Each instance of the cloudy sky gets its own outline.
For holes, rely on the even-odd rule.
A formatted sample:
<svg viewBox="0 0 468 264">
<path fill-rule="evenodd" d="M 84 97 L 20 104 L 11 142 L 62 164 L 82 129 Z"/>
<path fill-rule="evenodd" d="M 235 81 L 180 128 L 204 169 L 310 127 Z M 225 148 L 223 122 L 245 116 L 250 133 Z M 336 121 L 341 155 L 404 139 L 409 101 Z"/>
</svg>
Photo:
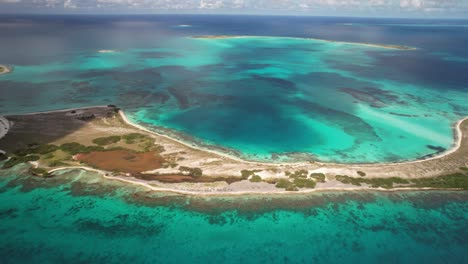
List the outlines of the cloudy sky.
<svg viewBox="0 0 468 264">
<path fill-rule="evenodd" d="M 468 18 L 468 0 L 0 0 L 0 13 L 187 13 L 214 14 L 218 13 L 241 14 L 284 14 L 307 15 L 344 16 L 404 17 L 423 17 Z"/>
</svg>

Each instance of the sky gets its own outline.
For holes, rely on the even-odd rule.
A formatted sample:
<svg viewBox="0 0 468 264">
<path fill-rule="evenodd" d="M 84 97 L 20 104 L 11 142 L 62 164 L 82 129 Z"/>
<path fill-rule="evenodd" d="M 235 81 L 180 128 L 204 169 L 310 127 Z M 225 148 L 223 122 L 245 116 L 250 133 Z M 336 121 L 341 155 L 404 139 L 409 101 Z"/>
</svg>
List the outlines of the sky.
<svg viewBox="0 0 468 264">
<path fill-rule="evenodd" d="M 468 18 L 468 0 L 0 0 L 0 13 L 56 13 L 60 14 L 75 13 L 109 14 L 118 13 L 133 14 L 150 13 L 211 14 L 228 14 L 303 15 L 379 17 L 412 17 L 433 18 L 437 17 L 446 18 Z"/>
</svg>

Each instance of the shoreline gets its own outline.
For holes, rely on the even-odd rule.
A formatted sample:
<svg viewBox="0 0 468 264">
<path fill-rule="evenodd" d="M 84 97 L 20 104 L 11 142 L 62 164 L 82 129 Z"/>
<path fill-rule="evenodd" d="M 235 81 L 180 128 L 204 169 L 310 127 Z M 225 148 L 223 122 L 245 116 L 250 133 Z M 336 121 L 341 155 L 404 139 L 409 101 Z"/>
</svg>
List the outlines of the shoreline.
<svg viewBox="0 0 468 264">
<path fill-rule="evenodd" d="M 415 160 L 411 160 L 398 162 L 354 163 L 344 163 L 330 162 L 314 161 L 315 164 L 326 166 L 326 165 L 353 166 L 373 166 L 377 165 L 381 166 L 392 165 L 400 165 L 424 162 L 430 160 L 438 159 L 457 151 L 461 145 L 463 135 L 460 126 L 464 121 L 468 120 L 468 116 L 458 121 L 452 126 L 453 135 L 452 136 L 454 140 L 452 146 L 443 152 L 433 156 L 424 158 L 422 157 Z M 184 145 L 187 147 L 221 156 L 235 161 L 252 164 L 270 166 L 295 166 L 293 165 L 302 166 L 309 165 L 311 162 L 283 162 L 279 163 L 273 162 L 266 162 L 247 160 L 214 150 L 203 148 L 181 140 L 153 131 L 143 126 L 130 121 L 122 110 L 119 110 L 119 114 L 125 123 L 138 129 L 155 135 L 164 137 L 171 140 Z"/>
<path fill-rule="evenodd" d="M 456 152 L 461 146 L 463 135 L 460 126 L 462 123 L 468 120 L 468 116 L 459 120 L 452 125 L 452 137 L 454 141 L 451 146 L 444 151 L 435 155 L 431 156 L 426 155 L 420 158 L 412 160 L 394 162 L 354 163 L 325 162 L 320 160 L 297 162 L 269 162 L 250 160 L 245 159 L 219 151 L 205 148 L 197 145 L 196 143 L 187 142 L 149 129 L 139 124 L 133 122 L 129 120 L 124 111 L 120 109 L 118 112 L 119 115 L 126 124 L 132 127 L 150 134 L 153 135 L 163 137 L 172 141 L 183 145 L 189 148 L 200 151 L 209 153 L 235 161 L 253 165 L 274 166 L 306 166 L 312 163 L 322 166 L 360 166 L 364 167 L 371 166 L 388 166 L 412 164 L 438 159 Z M 68 112 L 74 110 L 83 110 L 95 108 L 106 108 L 109 106 L 103 105 L 98 106 L 94 106 L 62 109 L 46 111 L 31 112 L 22 114 L 12 114 L 8 113 L 2 116 L 7 117 L 11 115 L 31 115 Z"/>
<path fill-rule="evenodd" d="M 397 50 L 415 50 L 419 49 L 415 47 L 401 45 L 383 44 L 372 43 L 358 42 L 354 42 L 342 41 L 322 39 L 318 38 L 304 37 L 286 37 L 264 36 L 253 36 L 219 35 L 202 35 L 200 36 L 192 36 L 189 38 L 198 39 L 222 39 L 245 38 L 273 38 L 292 39 L 311 40 L 325 42 L 344 44 L 353 45 L 359 45 L 373 47 L 377 48 L 381 48 Z"/>
<path fill-rule="evenodd" d="M 369 191 L 385 192 L 387 193 L 409 191 L 451 191 L 456 192 L 465 190 L 458 188 L 438 188 L 424 187 L 416 188 L 418 187 L 398 188 L 398 187 L 390 189 L 366 187 L 357 188 L 359 187 L 340 188 L 336 187 L 328 188 L 318 188 L 301 190 L 293 192 L 281 190 L 273 191 L 205 191 L 194 191 L 171 188 L 164 188 L 153 186 L 148 182 L 147 182 L 133 178 L 127 179 L 117 176 L 109 176 L 110 172 L 105 171 L 84 166 L 72 166 L 68 167 L 62 167 L 51 170 L 48 173 L 52 173 L 65 170 L 81 170 L 98 173 L 105 179 L 118 181 L 144 187 L 152 191 L 195 196 L 213 196 L 220 197 L 224 196 L 231 197 L 246 195 L 303 195 L 320 192 L 328 192 Z"/>
</svg>

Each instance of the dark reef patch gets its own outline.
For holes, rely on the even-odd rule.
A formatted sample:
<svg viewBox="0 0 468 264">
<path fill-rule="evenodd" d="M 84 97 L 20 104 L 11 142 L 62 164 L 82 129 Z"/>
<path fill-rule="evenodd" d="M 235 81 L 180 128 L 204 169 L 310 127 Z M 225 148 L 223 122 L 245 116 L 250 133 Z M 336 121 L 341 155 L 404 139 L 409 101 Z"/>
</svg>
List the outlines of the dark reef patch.
<svg viewBox="0 0 468 264">
<path fill-rule="evenodd" d="M 204 93 L 197 92 L 192 89 L 193 83 L 181 83 L 177 85 L 168 88 L 169 93 L 175 98 L 180 109 L 186 109 L 191 107 L 208 105 L 209 104 L 224 102 L 233 99 L 233 96 L 223 95 L 218 95 L 214 94 Z"/>
<path fill-rule="evenodd" d="M 438 146 L 428 145 L 426 145 L 427 148 L 432 150 L 436 151 L 435 154 L 439 154 L 447 150 L 446 149 L 446 148 Z"/>
<path fill-rule="evenodd" d="M 156 236 L 162 232 L 165 226 L 161 224 L 152 223 L 148 223 L 147 222 L 148 226 L 143 225 L 141 222 L 135 222 L 125 221 L 125 218 L 106 222 L 101 219 L 97 220 L 89 219 L 81 219 L 76 221 L 75 225 L 80 231 L 85 232 L 90 232 L 98 234 L 102 236 L 109 237 L 134 236 L 149 237 Z"/>
<path fill-rule="evenodd" d="M 253 75 L 252 77 L 256 80 L 267 82 L 267 84 L 281 88 L 289 91 L 296 90 L 296 86 L 294 82 L 279 78 L 269 77 L 267 77 L 259 75 Z"/>
<path fill-rule="evenodd" d="M 389 91 L 373 87 L 365 87 L 361 89 L 347 88 L 342 88 L 338 90 L 347 94 L 360 101 L 368 103 L 375 108 L 383 108 L 388 106 L 388 104 L 397 103 L 401 105 L 405 105 L 406 103 L 400 100 L 398 96 L 393 93 Z"/>
<path fill-rule="evenodd" d="M 165 104 L 171 97 L 165 92 L 160 91 L 154 92 L 149 91 L 145 90 L 129 90 L 119 94 L 118 99 L 121 105 L 125 107 L 134 108 L 152 105 L 152 106 Z"/>
<path fill-rule="evenodd" d="M 308 115 L 312 118 L 316 120 L 326 123 L 331 123 L 334 125 L 338 124 L 345 132 L 355 136 L 363 141 L 381 141 L 380 137 L 377 134 L 371 126 L 360 118 L 354 115 L 350 114 L 330 108 L 319 105 L 319 104 L 303 100 L 298 100 L 297 103 L 304 111 L 304 113 Z"/>
<path fill-rule="evenodd" d="M 401 113 L 389 112 L 389 114 L 396 115 L 396 116 L 409 117 L 420 117 L 417 115 L 403 114 Z"/>
</svg>

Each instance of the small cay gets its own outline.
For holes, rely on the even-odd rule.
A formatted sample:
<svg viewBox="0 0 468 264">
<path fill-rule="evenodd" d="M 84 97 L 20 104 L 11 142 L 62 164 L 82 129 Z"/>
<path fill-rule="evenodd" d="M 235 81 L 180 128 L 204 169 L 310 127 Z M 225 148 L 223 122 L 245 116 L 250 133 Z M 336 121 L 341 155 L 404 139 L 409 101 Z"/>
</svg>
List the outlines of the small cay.
<svg viewBox="0 0 468 264">
<path fill-rule="evenodd" d="M 0 75 L 4 74 L 8 74 L 8 73 L 12 72 L 12 67 L 7 66 L 5 65 L 1 65 L 0 63 Z"/>
</svg>

